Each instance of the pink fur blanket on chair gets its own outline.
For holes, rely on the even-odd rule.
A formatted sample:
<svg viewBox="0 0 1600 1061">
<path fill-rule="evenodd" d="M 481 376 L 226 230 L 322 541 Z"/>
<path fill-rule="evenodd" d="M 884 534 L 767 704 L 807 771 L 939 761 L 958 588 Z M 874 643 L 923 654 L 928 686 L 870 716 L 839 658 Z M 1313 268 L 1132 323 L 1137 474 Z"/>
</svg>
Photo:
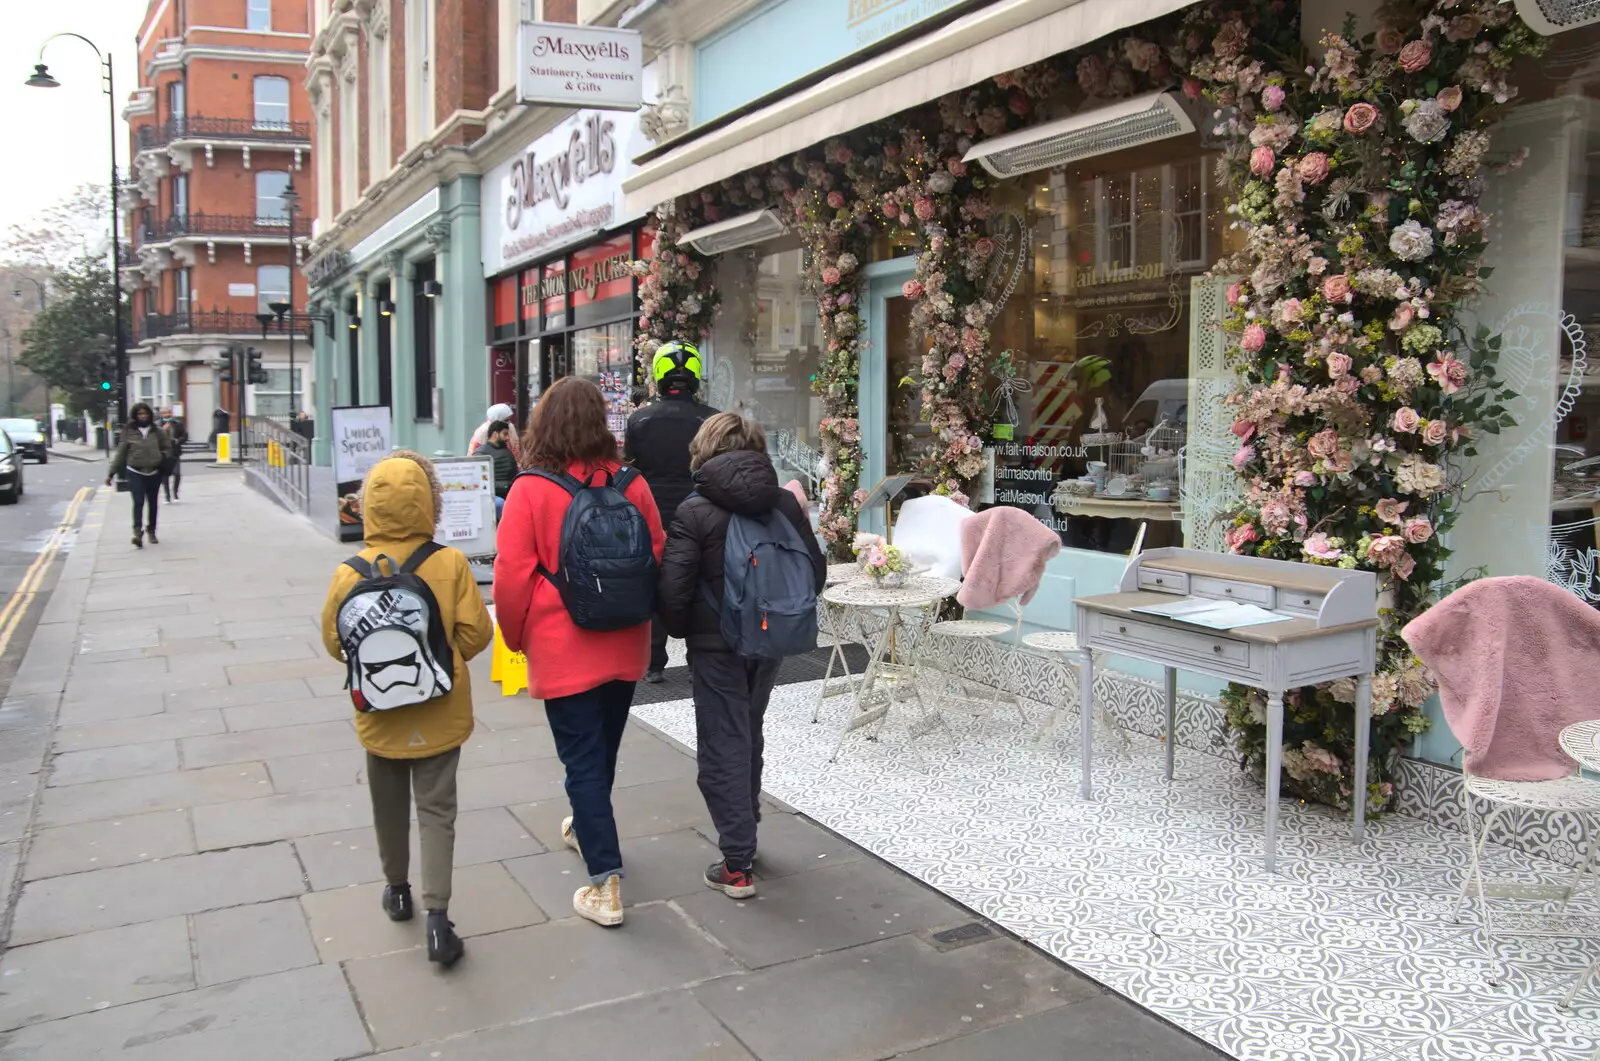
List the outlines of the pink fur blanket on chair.
<svg viewBox="0 0 1600 1061">
<path fill-rule="evenodd" d="M 963 582 L 956 599 L 967 608 L 982 611 L 1019 596 L 1025 606 L 1036 594 L 1048 563 L 1061 549 L 1059 535 L 1033 516 L 1019 509 L 1008 507 L 994 507 L 963 521 L 960 528 L 963 559 Z"/>
<path fill-rule="evenodd" d="M 1566 726 L 1600 716 L 1595 692 L 1600 689 L 1600 613 L 1547 581 L 1531 576 L 1485 578 L 1466 584 L 1402 629 L 1402 636 L 1437 679 L 1448 727 L 1465 748 L 1465 768 L 1474 775 L 1501 780 L 1548 780 L 1572 773 L 1575 764 L 1558 748 L 1558 734 Z"/>
</svg>

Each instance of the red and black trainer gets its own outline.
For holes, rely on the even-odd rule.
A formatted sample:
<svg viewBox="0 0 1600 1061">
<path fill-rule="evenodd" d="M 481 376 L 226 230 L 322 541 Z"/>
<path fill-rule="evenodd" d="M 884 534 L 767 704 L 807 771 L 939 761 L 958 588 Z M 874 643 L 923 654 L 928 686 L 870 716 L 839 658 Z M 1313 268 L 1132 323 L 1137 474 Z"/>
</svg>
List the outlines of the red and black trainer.
<svg viewBox="0 0 1600 1061">
<path fill-rule="evenodd" d="M 750 869 L 733 869 L 723 860 L 708 867 L 704 877 L 704 883 L 709 887 L 722 892 L 732 898 L 741 900 L 753 897 L 756 891 L 754 878 Z"/>
</svg>

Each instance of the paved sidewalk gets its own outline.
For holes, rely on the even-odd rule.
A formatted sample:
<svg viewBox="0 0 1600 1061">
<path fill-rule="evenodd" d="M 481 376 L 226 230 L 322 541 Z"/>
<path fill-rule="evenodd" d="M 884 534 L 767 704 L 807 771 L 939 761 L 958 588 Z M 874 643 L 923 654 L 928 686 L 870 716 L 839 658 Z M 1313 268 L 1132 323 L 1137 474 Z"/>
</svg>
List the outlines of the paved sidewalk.
<svg viewBox="0 0 1600 1061">
<path fill-rule="evenodd" d="M 1215 1058 L 1210 1050 L 787 809 L 772 804 L 762 825 L 761 897 L 740 905 L 702 887 L 698 874 L 717 856 L 689 756 L 645 725 L 632 725 L 623 744 L 616 801 L 628 868 L 626 926 L 610 932 L 573 917 L 570 902 L 582 865 L 559 841 L 563 776 L 537 703 L 502 696 L 487 680 L 487 657 L 473 666 L 479 730 L 463 751 L 453 914 L 469 948 L 457 969 L 442 974 L 424 960 L 421 920 L 398 926 L 384 918 L 363 768 L 339 668 L 323 656 L 315 624 L 330 573 L 349 552 L 225 474 L 194 475 L 180 505 L 162 507 L 162 545 L 136 552 L 126 540 L 127 499 L 101 491 L 0 717 L 0 872 L 9 881 L 7 950 L 0 959 L 0 1059 L 325 1060 L 382 1055 L 402 1061 L 596 1057 L 641 1061 L 860 1061 L 903 1056 L 921 1060 Z"/>
</svg>

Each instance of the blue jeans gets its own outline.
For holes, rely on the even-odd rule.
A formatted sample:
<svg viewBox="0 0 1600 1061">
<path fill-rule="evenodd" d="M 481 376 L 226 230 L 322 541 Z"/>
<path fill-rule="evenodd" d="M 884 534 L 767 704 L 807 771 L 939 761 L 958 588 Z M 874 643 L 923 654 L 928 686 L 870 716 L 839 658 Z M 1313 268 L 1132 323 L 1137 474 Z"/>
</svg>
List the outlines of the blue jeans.
<svg viewBox="0 0 1600 1061">
<path fill-rule="evenodd" d="M 544 701 L 556 748 L 566 772 L 565 787 L 573 813 L 573 829 L 580 846 L 592 884 L 600 884 L 613 874 L 625 877 L 611 799 L 619 747 L 628 718 L 635 687 L 635 682 L 613 681 L 581 693 Z"/>
</svg>

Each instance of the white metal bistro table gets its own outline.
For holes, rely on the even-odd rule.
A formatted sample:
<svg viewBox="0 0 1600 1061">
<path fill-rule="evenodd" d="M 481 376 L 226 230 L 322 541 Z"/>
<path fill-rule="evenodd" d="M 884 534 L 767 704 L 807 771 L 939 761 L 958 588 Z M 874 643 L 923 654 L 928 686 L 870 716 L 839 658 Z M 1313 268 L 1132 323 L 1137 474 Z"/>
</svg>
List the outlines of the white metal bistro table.
<svg viewBox="0 0 1600 1061">
<path fill-rule="evenodd" d="M 1347 677 L 1356 679 L 1351 799 L 1354 840 L 1361 841 L 1364 832 L 1367 760 L 1378 621 L 1376 577 L 1368 572 L 1179 548 L 1149 550 L 1131 559 L 1120 580 L 1120 592 L 1076 599 L 1081 704 L 1092 703 L 1094 649 L 1154 663 L 1164 668 L 1166 738 L 1164 775 L 1172 779 L 1175 736 L 1176 672 L 1181 669 L 1260 689 L 1267 694 L 1267 725 L 1263 864 L 1268 873 L 1275 870 L 1278 801 L 1282 767 L 1285 692 L 1291 689 Z M 1153 608 L 1247 607 L 1269 619 L 1256 625 L 1212 627 L 1149 610 Z M 1092 715 L 1081 710 L 1081 797 L 1092 799 Z"/>
<path fill-rule="evenodd" d="M 873 735 L 880 731 L 890 712 L 897 689 L 908 690 L 923 708 L 922 716 L 907 728 L 914 739 L 943 723 L 939 715 L 928 710 L 917 690 L 917 666 L 915 656 L 906 664 L 885 661 L 897 629 L 902 626 L 902 609 L 925 609 L 920 623 L 925 629 L 935 612 L 935 605 L 956 593 L 961 584 L 956 580 L 934 577 L 913 577 L 896 587 L 885 587 L 868 578 L 856 579 L 825 588 L 822 600 L 846 610 L 883 610 L 888 614 L 882 630 L 870 647 L 867 665 L 855 689 L 850 715 L 841 731 L 832 758 L 836 759 L 849 733 L 867 726 L 876 725 Z M 880 693 L 877 687 L 880 679 L 894 679 L 892 687 Z M 883 702 L 869 704 L 869 698 L 876 700 L 880 694 Z"/>
<path fill-rule="evenodd" d="M 824 677 L 819 688 L 812 719 L 813 724 L 820 723 L 823 703 L 831 697 L 849 692 L 853 683 L 859 676 L 851 674 L 844 648 L 843 608 L 828 602 L 824 595 L 818 602 L 819 630 L 830 639 L 830 653 Z M 857 563 L 838 562 L 827 565 L 826 587 L 854 581 L 866 577 Z M 839 679 L 834 678 L 836 662 L 840 673 Z"/>
<path fill-rule="evenodd" d="M 1557 737 L 1562 751 L 1586 769 L 1600 774 L 1600 720 L 1592 720 L 1574 724 L 1562 729 Z"/>
</svg>

